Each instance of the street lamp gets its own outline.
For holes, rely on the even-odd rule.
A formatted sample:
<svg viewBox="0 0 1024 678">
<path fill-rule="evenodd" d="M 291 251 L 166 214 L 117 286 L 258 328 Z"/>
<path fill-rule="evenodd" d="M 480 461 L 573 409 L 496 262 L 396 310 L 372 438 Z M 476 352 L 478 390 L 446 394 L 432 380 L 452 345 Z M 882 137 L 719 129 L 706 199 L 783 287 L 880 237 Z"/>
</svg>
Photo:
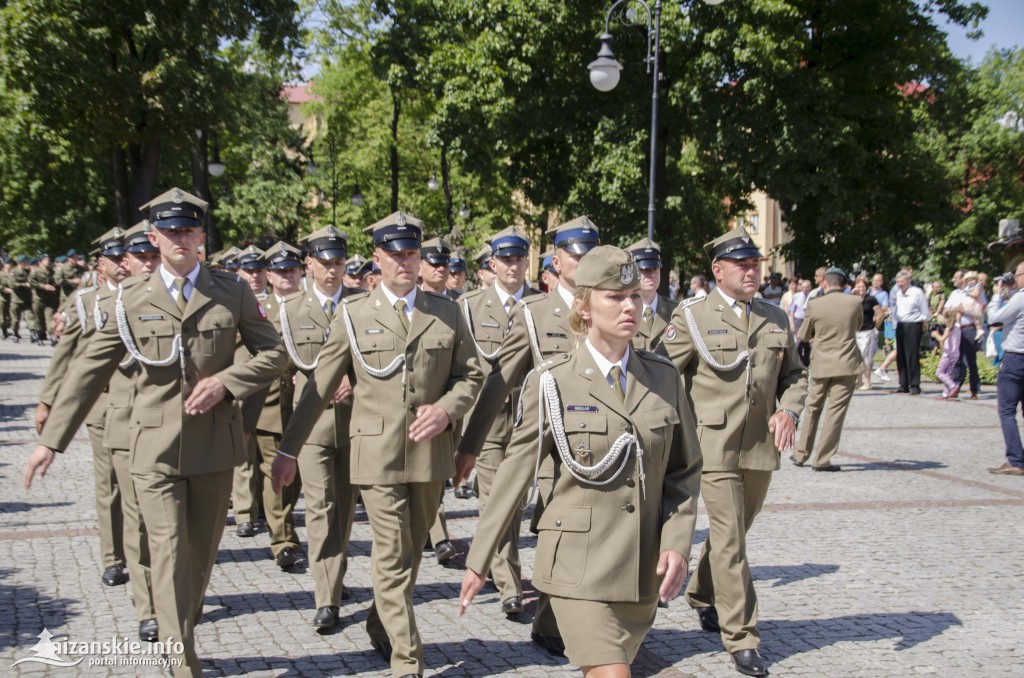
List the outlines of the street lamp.
<svg viewBox="0 0 1024 678">
<path fill-rule="evenodd" d="M 458 214 L 462 219 L 467 219 L 470 217 L 471 213 L 466 201 L 464 199 Z"/>
<path fill-rule="evenodd" d="M 361 192 L 359 186 L 358 181 L 355 184 L 353 193 L 351 197 L 351 202 L 354 206 L 361 207 L 364 203 L 364 197 Z"/>
<path fill-rule="evenodd" d="M 439 189 L 440 185 L 437 179 L 436 170 L 434 170 L 431 175 L 427 183 L 427 186 L 430 191 L 436 191 Z"/>
<path fill-rule="evenodd" d="M 209 174 L 214 177 L 219 177 L 223 175 L 226 169 L 225 164 L 221 161 L 219 151 L 219 146 L 216 132 L 211 132 L 211 135 L 213 144 L 212 159 L 207 166 Z"/>
<path fill-rule="evenodd" d="M 647 42 L 647 72 L 653 76 L 651 107 L 651 142 L 649 184 L 648 225 L 648 238 L 654 240 L 655 212 L 655 189 L 657 157 L 658 90 L 660 77 L 658 56 L 660 52 L 660 28 L 662 8 L 662 0 L 655 0 L 653 8 L 643 0 L 616 0 L 608 10 L 605 20 L 605 29 L 600 37 L 601 45 L 597 59 L 588 65 L 592 85 L 601 92 L 609 92 L 616 87 L 620 79 L 620 73 L 623 67 L 616 59 L 611 47 L 612 35 L 610 31 L 611 20 L 616 10 L 625 5 L 630 7 L 625 10 L 626 18 L 630 23 L 634 20 L 633 5 L 640 4 L 646 12 Z M 719 5 L 724 0 L 702 0 L 709 5 Z"/>
</svg>

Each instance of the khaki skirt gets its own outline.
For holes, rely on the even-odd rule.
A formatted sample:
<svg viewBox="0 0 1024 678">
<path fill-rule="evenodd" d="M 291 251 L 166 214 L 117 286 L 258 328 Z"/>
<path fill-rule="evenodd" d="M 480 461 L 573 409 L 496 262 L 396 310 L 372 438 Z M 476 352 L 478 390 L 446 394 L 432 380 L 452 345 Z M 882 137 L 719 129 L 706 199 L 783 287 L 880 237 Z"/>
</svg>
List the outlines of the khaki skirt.
<svg viewBox="0 0 1024 678">
<path fill-rule="evenodd" d="M 631 664 L 647 634 L 654 624 L 657 608 L 657 596 L 638 602 L 609 602 L 581 600 L 550 596 L 551 605 L 566 649 L 566 655 L 570 662 L 578 667 L 612 664 Z"/>
</svg>

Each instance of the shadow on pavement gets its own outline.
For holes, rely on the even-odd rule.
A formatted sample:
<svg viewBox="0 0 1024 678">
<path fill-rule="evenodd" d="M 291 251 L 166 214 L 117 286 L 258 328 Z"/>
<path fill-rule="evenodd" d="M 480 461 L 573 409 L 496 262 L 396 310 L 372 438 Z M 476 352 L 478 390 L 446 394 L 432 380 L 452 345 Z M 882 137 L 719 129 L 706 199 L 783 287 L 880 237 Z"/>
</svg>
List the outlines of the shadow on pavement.
<svg viewBox="0 0 1024 678">
<path fill-rule="evenodd" d="M 913 471 L 930 470 L 948 468 L 946 464 L 941 462 L 924 460 L 910 460 L 899 459 L 874 462 L 856 463 L 843 462 L 841 465 L 844 472 L 867 471 L 874 471 L 878 470 L 889 471 Z"/>
<path fill-rule="evenodd" d="M 865 641 L 872 642 L 889 639 L 899 639 L 894 648 L 897 652 L 907 650 L 940 635 L 952 627 L 963 626 L 956 614 L 941 612 L 909 611 L 911 612 L 849 615 L 831 618 L 802 620 L 762 620 L 759 624 L 765 642 L 766 656 L 775 662 L 803 652 L 821 649 L 838 642 L 851 641 Z M 801 647 L 792 646 L 795 638 Z M 781 642 L 772 642 L 776 637 Z"/>
<path fill-rule="evenodd" d="M 0 600 L 5 611 L 0 621 L 0 652 L 16 647 L 25 648 L 28 657 L 27 650 L 38 642 L 37 636 L 46 628 L 56 636 L 65 635 L 57 630 L 65 626 L 69 619 L 81 614 L 73 609 L 79 604 L 77 600 L 53 597 L 42 593 L 34 587 L 8 583 L 0 581 Z M 0 580 L 5 580 L 19 570 L 15 568 L 0 568 Z"/>
<path fill-rule="evenodd" d="M 15 513 L 29 511 L 34 509 L 45 508 L 72 506 L 72 502 L 29 503 L 29 502 L 0 502 L 0 514 L 7 513 Z"/>
<path fill-rule="evenodd" d="M 820 576 L 834 573 L 839 570 L 839 566 L 832 564 L 818 564 L 806 563 L 798 565 L 778 566 L 757 566 L 751 567 L 752 576 L 755 581 L 777 580 L 772 584 L 773 588 Z"/>
</svg>

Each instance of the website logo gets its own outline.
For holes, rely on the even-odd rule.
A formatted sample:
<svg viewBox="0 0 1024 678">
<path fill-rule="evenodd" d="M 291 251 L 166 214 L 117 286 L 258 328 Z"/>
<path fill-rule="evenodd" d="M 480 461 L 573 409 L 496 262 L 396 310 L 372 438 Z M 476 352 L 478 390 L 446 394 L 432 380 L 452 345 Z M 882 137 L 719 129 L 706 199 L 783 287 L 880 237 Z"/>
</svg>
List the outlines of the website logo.
<svg viewBox="0 0 1024 678">
<path fill-rule="evenodd" d="M 29 650 L 35 653 L 35 656 L 23 658 L 13 663 L 12 667 L 24 663 L 39 663 L 51 666 L 64 667 L 72 667 L 77 665 L 83 661 L 83 658 L 79 658 L 75 661 L 66 661 L 60 658 L 61 646 L 53 641 L 54 636 L 45 628 L 37 637 L 41 640 Z"/>
</svg>

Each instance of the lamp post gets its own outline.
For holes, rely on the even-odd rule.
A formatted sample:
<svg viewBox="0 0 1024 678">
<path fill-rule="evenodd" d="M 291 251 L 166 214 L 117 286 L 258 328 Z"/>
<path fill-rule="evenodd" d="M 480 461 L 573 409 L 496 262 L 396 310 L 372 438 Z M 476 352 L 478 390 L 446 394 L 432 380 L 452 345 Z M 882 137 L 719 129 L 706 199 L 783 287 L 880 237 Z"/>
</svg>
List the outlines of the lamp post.
<svg viewBox="0 0 1024 678">
<path fill-rule="evenodd" d="M 660 29 L 663 0 L 656 0 L 652 7 L 643 0 L 616 0 L 606 13 L 604 33 L 600 37 L 601 45 L 597 59 L 588 65 L 592 85 L 601 92 L 609 92 L 616 87 L 620 79 L 620 73 L 623 67 L 615 58 L 611 45 L 613 37 L 610 31 L 610 24 L 616 9 L 625 9 L 627 21 L 633 22 L 633 5 L 637 4 L 643 7 L 646 13 L 647 43 L 647 52 L 646 56 L 647 72 L 652 75 L 651 119 L 648 217 L 647 234 L 649 239 L 654 240 L 657 151 L 659 88 L 660 73 L 658 56 L 660 52 Z M 706 4 L 717 5 L 725 0 L 703 0 Z"/>
</svg>

